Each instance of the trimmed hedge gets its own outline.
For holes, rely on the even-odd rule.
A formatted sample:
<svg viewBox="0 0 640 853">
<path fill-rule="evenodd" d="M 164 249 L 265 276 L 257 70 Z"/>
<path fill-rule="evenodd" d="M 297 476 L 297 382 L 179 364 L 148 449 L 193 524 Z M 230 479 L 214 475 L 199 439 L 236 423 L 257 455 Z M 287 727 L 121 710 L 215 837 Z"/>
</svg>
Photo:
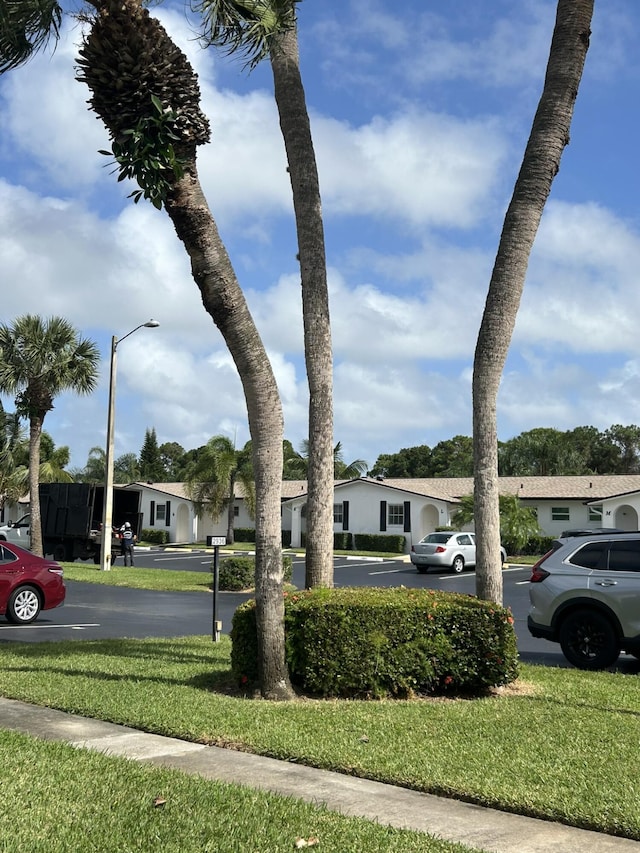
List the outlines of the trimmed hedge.
<svg viewBox="0 0 640 853">
<path fill-rule="evenodd" d="M 354 534 L 353 539 L 355 550 L 363 552 L 402 553 L 405 551 L 405 538 L 403 535 L 367 534 Z"/>
<path fill-rule="evenodd" d="M 506 609 L 467 595 L 424 589 L 341 588 L 337 589 L 316 588 L 285 595 L 285 623 L 286 657 L 292 683 L 305 692 L 323 697 L 374 698 L 442 694 L 478 695 L 490 688 L 512 682 L 517 676 L 517 650 L 512 614 Z M 234 676 L 240 685 L 253 687 L 258 680 L 255 600 L 240 606 L 234 614 L 231 633 L 232 645 L 231 665 Z"/>
<path fill-rule="evenodd" d="M 164 545 L 169 543 L 169 532 L 163 529 L 147 528 L 141 529 L 141 540 L 154 544 Z"/>
<path fill-rule="evenodd" d="M 240 591 L 255 588 L 255 558 L 251 556 L 234 556 L 221 559 L 219 566 L 219 590 L 224 591 Z M 284 583 L 290 583 L 292 575 L 292 557 L 283 554 Z"/>
<path fill-rule="evenodd" d="M 334 532 L 333 543 L 334 550 L 353 550 L 352 534 L 348 532 Z"/>
</svg>

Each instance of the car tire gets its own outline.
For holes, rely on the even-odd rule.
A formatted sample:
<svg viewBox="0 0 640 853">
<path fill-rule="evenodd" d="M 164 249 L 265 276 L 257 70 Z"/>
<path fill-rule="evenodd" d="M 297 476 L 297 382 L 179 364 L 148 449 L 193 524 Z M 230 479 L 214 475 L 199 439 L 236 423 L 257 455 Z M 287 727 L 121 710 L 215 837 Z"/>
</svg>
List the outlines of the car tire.
<svg viewBox="0 0 640 853">
<path fill-rule="evenodd" d="M 426 574 L 428 569 L 427 570 L 427 566 L 421 565 L 416 565 L 416 569 L 419 574 Z"/>
<path fill-rule="evenodd" d="M 17 588 L 10 596 L 7 604 L 6 617 L 9 621 L 15 624 L 28 624 L 34 621 L 39 614 L 42 606 L 40 594 L 38 593 L 37 589 L 32 586 L 25 585 Z"/>
<path fill-rule="evenodd" d="M 460 555 L 456 555 L 453 561 L 451 568 L 454 573 L 459 574 L 463 572 L 465 567 L 465 563 L 464 558 Z"/>
<path fill-rule="evenodd" d="M 66 557 L 66 550 L 64 544 L 59 543 L 54 546 L 53 551 L 53 559 L 57 562 L 63 562 Z"/>
<path fill-rule="evenodd" d="M 559 638 L 561 649 L 567 660 L 577 668 L 585 670 L 601 670 L 612 666 L 618 659 L 620 652 L 619 642 L 614 627 L 609 619 L 603 614 L 594 609 L 583 608 L 574 611 L 565 617 L 560 627 Z"/>
</svg>

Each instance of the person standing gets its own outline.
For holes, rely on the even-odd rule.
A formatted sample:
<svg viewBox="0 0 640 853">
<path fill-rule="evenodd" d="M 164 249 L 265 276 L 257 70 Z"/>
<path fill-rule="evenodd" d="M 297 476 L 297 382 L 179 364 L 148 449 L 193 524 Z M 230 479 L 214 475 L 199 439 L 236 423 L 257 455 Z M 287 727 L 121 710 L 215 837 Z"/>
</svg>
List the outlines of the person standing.
<svg viewBox="0 0 640 853">
<path fill-rule="evenodd" d="M 134 564 L 133 560 L 134 552 L 135 536 L 129 522 L 126 522 L 120 529 L 122 544 L 122 551 L 125 567 L 128 565 L 133 566 Z"/>
</svg>

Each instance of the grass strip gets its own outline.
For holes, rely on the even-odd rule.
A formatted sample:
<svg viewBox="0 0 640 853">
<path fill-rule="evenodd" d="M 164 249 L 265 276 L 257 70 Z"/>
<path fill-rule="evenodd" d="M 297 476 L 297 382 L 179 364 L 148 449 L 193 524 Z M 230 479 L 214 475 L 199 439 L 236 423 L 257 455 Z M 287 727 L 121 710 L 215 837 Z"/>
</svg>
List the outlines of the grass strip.
<svg viewBox="0 0 640 853">
<path fill-rule="evenodd" d="M 229 666 L 230 638 L 214 644 L 207 636 L 174 639 L 116 640 L 4 645 L 0 689 L 2 695 L 179 738 L 237 748 L 330 769 L 615 834 L 640 839 L 640 798 L 636 766 L 640 732 L 640 685 L 635 678 L 617 673 L 595 673 L 521 665 L 521 680 L 514 689 L 479 699 L 441 699 L 402 701 L 322 701 L 303 698 L 288 703 L 271 703 L 234 695 Z"/>
<path fill-rule="evenodd" d="M 362 819 L 345 817 L 294 799 L 186 775 L 174 770 L 160 769 L 58 743 L 45 742 L 14 732 L 0 732 L 0 758 L 3 769 L 3 806 L 0 812 L 0 850 L 9 853 L 75 853 L 89 851 L 117 853 L 149 853 L 152 849 L 170 853 L 237 853 L 244 850 L 278 852 L 295 850 L 296 839 L 317 840 L 317 848 L 323 851 L 368 850 L 398 853 L 469 853 L 469 847 L 437 840 L 417 832 L 395 829 Z"/>
<path fill-rule="evenodd" d="M 208 592 L 212 590 L 213 569 L 209 572 L 182 571 L 119 566 L 115 565 L 108 571 L 102 571 L 99 567 L 92 564 L 73 562 L 63 562 L 65 580 L 85 582 L 102 585 L 161 591 L 184 592 Z"/>
</svg>

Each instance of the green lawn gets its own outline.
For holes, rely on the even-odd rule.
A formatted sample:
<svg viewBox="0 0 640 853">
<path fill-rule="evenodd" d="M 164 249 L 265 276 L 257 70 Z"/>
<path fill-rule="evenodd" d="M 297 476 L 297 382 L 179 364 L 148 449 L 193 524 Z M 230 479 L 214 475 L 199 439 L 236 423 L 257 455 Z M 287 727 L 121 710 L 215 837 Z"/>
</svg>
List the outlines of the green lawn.
<svg viewBox="0 0 640 853">
<path fill-rule="evenodd" d="M 393 829 L 362 819 L 347 818 L 292 799 L 202 779 L 88 751 L 78 750 L 64 744 L 44 742 L 13 732 L 0 732 L 0 756 L 3 764 L 4 794 L 0 818 L 0 850 L 10 853 L 108 853 L 231 853 L 259 851 L 278 853 L 295 850 L 296 839 L 318 840 L 317 850 L 332 853 L 367 850 L 386 853 L 472 853 L 467 847 L 438 841 L 420 833 Z"/>
<path fill-rule="evenodd" d="M 231 746 L 484 804 L 640 839 L 640 802 L 637 766 L 640 714 L 640 684 L 635 676 L 527 666 L 521 666 L 521 680 L 513 687 L 486 698 L 371 702 L 300 700 L 283 704 L 235 696 L 229 670 L 230 640 L 225 636 L 217 645 L 205 636 L 176 639 L 88 641 L 36 644 L 4 644 L 0 686 L 2 695 L 189 740 Z M 13 780 L 14 772 L 3 749 L 3 778 Z M 403 850 L 400 845 L 386 847 L 371 843 L 372 850 Z M 267 845 L 248 849 L 286 849 Z"/>
</svg>

